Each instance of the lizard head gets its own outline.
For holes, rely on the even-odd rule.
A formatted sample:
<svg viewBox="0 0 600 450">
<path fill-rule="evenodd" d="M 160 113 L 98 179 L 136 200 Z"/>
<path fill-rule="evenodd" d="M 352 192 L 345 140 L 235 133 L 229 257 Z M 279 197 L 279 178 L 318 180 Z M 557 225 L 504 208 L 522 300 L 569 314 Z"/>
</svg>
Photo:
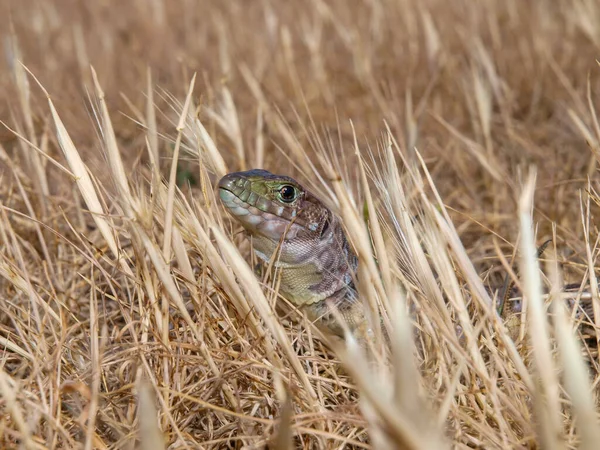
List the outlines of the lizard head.
<svg viewBox="0 0 600 450">
<path fill-rule="evenodd" d="M 220 197 L 230 214 L 236 218 L 251 235 L 268 239 L 273 241 L 288 240 L 299 238 L 312 238 L 317 239 L 322 236 L 330 225 L 331 214 L 324 204 L 292 178 L 280 175 L 276 175 L 264 170 L 250 170 L 250 171 L 230 173 L 222 178 L 218 183 Z"/>
</svg>

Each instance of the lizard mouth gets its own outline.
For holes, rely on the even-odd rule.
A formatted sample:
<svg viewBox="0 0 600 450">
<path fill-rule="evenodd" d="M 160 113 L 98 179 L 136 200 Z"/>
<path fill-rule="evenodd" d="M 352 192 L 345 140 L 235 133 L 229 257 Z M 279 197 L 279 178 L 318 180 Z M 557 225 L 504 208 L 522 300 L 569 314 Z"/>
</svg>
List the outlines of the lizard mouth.
<svg viewBox="0 0 600 450">
<path fill-rule="evenodd" d="M 236 197 L 234 193 L 224 188 L 219 187 L 219 194 L 220 198 L 224 203 L 228 204 L 232 202 L 235 197 Z"/>
</svg>

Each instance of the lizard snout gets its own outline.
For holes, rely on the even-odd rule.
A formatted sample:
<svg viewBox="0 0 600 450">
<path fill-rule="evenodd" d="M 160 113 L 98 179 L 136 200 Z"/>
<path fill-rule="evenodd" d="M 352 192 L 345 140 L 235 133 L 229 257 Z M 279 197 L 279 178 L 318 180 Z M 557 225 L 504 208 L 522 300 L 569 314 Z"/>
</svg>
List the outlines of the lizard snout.
<svg viewBox="0 0 600 450">
<path fill-rule="evenodd" d="M 221 190 L 234 191 L 236 184 L 240 178 L 237 174 L 233 173 L 230 173 L 221 178 L 218 184 L 219 189 Z"/>
<path fill-rule="evenodd" d="M 220 198 L 227 204 L 232 201 L 245 189 L 243 187 L 245 178 L 240 176 L 238 173 L 230 173 L 221 178 L 218 184 Z"/>
</svg>

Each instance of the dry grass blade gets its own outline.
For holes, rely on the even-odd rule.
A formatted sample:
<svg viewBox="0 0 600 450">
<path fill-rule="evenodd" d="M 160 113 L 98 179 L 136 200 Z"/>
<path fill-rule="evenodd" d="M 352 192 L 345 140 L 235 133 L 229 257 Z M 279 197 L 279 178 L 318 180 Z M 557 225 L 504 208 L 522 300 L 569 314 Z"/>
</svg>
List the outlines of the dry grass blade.
<svg viewBox="0 0 600 450">
<path fill-rule="evenodd" d="M 281 411 L 281 414 L 278 422 L 277 433 L 276 437 L 270 447 L 274 450 L 290 450 L 294 449 L 292 440 L 293 436 L 292 424 L 293 406 L 289 395 L 286 395 Z"/>
<path fill-rule="evenodd" d="M 207 112 L 210 118 L 215 121 L 235 146 L 239 163 L 239 170 L 248 170 L 245 153 L 242 134 L 234 101 L 229 90 L 225 87 L 222 92 L 222 98 L 221 111 L 217 112 L 208 108 Z"/>
<path fill-rule="evenodd" d="M 370 233 L 373 239 L 374 246 L 376 251 L 376 256 L 381 266 L 385 268 L 390 267 L 389 255 L 386 250 L 378 213 L 375 207 L 372 194 L 370 190 L 365 168 L 365 164 L 361 157 L 356 136 L 353 131 L 354 139 L 355 152 L 359 161 L 360 177 L 365 197 L 369 220 Z M 387 270 L 382 271 L 383 284 L 387 292 L 390 293 L 392 288 L 391 272 Z M 387 301 L 383 304 L 387 307 L 391 306 Z"/>
<path fill-rule="evenodd" d="M 31 103 L 31 92 L 25 68 L 20 62 L 21 58 L 17 37 L 11 25 L 11 40 L 13 47 L 13 70 L 19 94 L 19 100 L 25 124 L 27 135 L 32 143 L 36 144 L 37 137 L 35 131 Z M 22 147 L 26 157 L 29 161 L 29 167 L 35 175 L 33 178 L 35 185 L 41 197 L 47 197 L 50 193 L 47 176 L 41 155 L 36 152 L 28 152 L 26 147 L 22 141 Z M 45 207 L 42 208 L 45 213 Z"/>
<path fill-rule="evenodd" d="M 591 200 L 590 195 L 586 196 L 585 207 L 582 205 L 581 211 L 586 253 L 587 259 L 590 290 L 592 297 L 592 307 L 594 322 L 597 329 L 600 329 L 600 300 L 597 277 L 594 267 L 594 255 L 597 245 L 597 241 L 593 249 L 590 243 L 590 217 L 591 219 L 590 208 Z M 596 334 L 596 339 L 597 343 L 600 347 L 600 334 Z M 591 192 L 591 186 L 587 188 Z"/>
<path fill-rule="evenodd" d="M 19 346 L 15 343 L 5 338 L 0 336 L 0 346 L 9 351 L 14 352 L 27 359 L 30 361 L 34 361 L 34 357 L 28 352 Z"/>
<path fill-rule="evenodd" d="M 227 166 L 222 155 L 218 149 L 213 139 L 200 120 L 195 114 L 195 109 L 190 107 L 184 131 L 184 135 L 189 146 L 184 149 L 195 157 L 212 172 L 218 177 L 221 177 L 228 173 Z"/>
<path fill-rule="evenodd" d="M 391 302 L 394 307 L 392 340 L 391 344 L 393 357 L 392 363 L 395 391 L 394 396 L 395 402 L 410 419 L 420 434 L 420 439 L 423 443 L 420 448 L 450 448 L 446 440 L 443 428 L 439 426 L 433 418 L 430 407 L 422 397 L 421 377 L 415 363 L 415 351 L 412 334 L 414 330 L 406 313 L 407 308 L 405 296 L 401 295 L 399 286 L 391 286 L 395 289 L 390 292 L 393 297 Z"/>
<path fill-rule="evenodd" d="M 28 450 L 31 449 L 39 448 L 32 440 L 31 431 L 25 420 L 21 407 L 17 402 L 16 397 L 16 387 L 8 375 L 4 371 L 0 371 L 0 392 L 5 403 L 8 411 L 12 417 L 20 434 L 19 439 L 22 440 L 24 448 Z"/>
<path fill-rule="evenodd" d="M 171 254 L 172 233 L 173 221 L 173 208 L 175 195 L 176 185 L 177 166 L 179 162 L 179 155 L 180 147 L 190 104 L 196 77 L 194 73 L 189 88 L 182 110 L 177 127 L 177 136 L 173 153 L 173 157 L 171 165 L 168 188 L 167 201 L 165 216 L 165 230 L 163 244 L 163 256 L 166 260 L 170 260 Z"/>
<path fill-rule="evenodd" d="M 563 285 L 556 259 L 551 257 L 547 265 L 552 285 L 550 294 L 552 299 L 552 308 L 556 333 L 556 339 L 559 347 L 565 382 L 565 389 L 572 403 L 577 423 L 577 429 L 581 439 L 579 447 L 582 450 L 590 450 L 595 449 L 600 441 L 600 427 L 595 406 L 595 395 L 591 386 L 588 367 L 582 357 L 582 348 L 573 330 L 573 324 L 569 322 L 564 303 L 559 296 Z"/>
<path fill-rule="evenodd" d="M 519 200 L 519 216 L 521 228 L 521 272 L 523 276 L 523 280 L 525 298 L 529 312 L 528 334 L 532 346 L 536 372 L 536 390 L 534 400 L 534 405 L 539 436 L 544 448 L 553 449 L 564 448 L 564 444 L 559 437 L 562 433 L 560 424 L 559 387 L 552 358 L 546 310 L 543 301 L 539 265 L 537 259 L 537 248 L 535 244 L 531 215 L 535 186 L 535 172 L 531 171 Z"/>
<path fill-rule="evenodd" d="M 104 142 L 113 178 L 116 183 L 123 198 L 129 200 L 131 199 L 131 193 L 123 164 L 117 143 L 116 138 L 108 110 L 105 99 L 105 95 L 100 85 L 96 72 L 92 66 L 91 70 L 94 83 L 100 105 L 101 115 L 102 134 L 104 138 Z"/>
<path fill-rule="evenodd" d="M 59 316 L 36 291 L 32 283 L 31 278 L 28 272 L 24 256 L 16 234 L 8 218 L 6 209 L 2 208 L 0 215 L 2 219 L 0 222 L 0 232 L 4 242 L 5 248 L 10 250 L 0 256 L 1 258 L 0 274 L 10 283 L 29 298 L 32 313 L 38 329 L 41 333 L 42 325 L 42 317 L 40 313 L 40 308 L 56 322 L 60 322 Z M 42 350 L 48 350 L 44 348 L 46 343 L 43 340 L 40 344 Z M 8 258 L 9 253 L 13 257 L 13 261 Z"/>
<path fill-rule="evenodd" d="M 157 275 L 163 284 L 166 292 L 176 306 L 192 332 L 199 341 L 203 341 L 198 332 L 197 327 L 186 307 L 180 292 L 175 284 L 170 272 L 169 267 L 163 256 L 147 234 L 143 229 L 135 224 L 132 224 L 132 230 L 137 236 L 141 242 L 148 256 L 152 262 Z"/>
<path fill-rule="evenodd" d="M 40 85 L 46 95 L 51 112 L 56 128 L 57 138 L 64 155 L 68 162 L 80 192 L 83 197 L 94 220 L 101 232 L 115 258 L 119 260 L 121 266 L 125 273 L 132 274 L 131 270 L 125 261 L 120 256 L 118 245 L 116 240 L 111 230 L 111 226 L 105 217 L 105 212 L 101 204 L 87 169 L 80 156 L 56 110 L 52 101 L 46 90 Z"/>
<path fill-rule="evenodd" d="M 116 241 L 111 231 L 111 228 L 104 217 L 105 213 L 99 200 L 88 172 L 75 147 L 55 108 L 49 96 L 48 101 L 57 130 L 57 135 L 62 149 L 74 175 L 80 191 L 85 201 L 97 224 L 115 257 L 119 257 L 119 253 Z"/>
<path fill-rule="evenodd" d="M 306 374 L 298 358 L 292 347 L 290 342 L 277 318 L 277 316 L 267 301 L 259 286 L 258 281 L 252 272 L 238 252 L 220 230 L 213 226 L 211 230 L 215 237 L 217 242 L 227 261 L 235 270 L 247 294 L 252 300 L 252 304 L 271 333 L 277 342 L 282 348 L 285 355 L 292 366 L 303 387 L 310 398 L 316 399 L 317 395 Z M 319 409 L 315 404 L 315 409 Z"/>
<path fill-rule="evenodd" d="M 138 404 L 139 432 L 141 449 L 146 450 L 164 450 L 165 448 L 163 435 L 159 427 L 157 417 L 157 411 L 154 402 L 154 397 L 153 392 L 147 381 L 142 379 L 139 384 L 138 391 Z"/>
<path fill-rule="evenodd" d="M 101 372 L 100 366 L 101 362 L 101 348 L 99 336 L 99 327 L 96 292 L 95 287 L 92 282 L 92 288 L 90 291 L 90 343 L 92 363 L 92 374 L 90 398 L 89 410 L 88 411 L 89 417 L 87 425 L 86 439 L 84 449 L 89 450 L 96 446 L 94 441 L 96 437 L 96 415 L 98 411 L 99 403 L 100 380 Z M 93 276 L 90 278 L 93 280 Z"/>
<path fill-rule="evenodd" d="M 355 339 L 347 335 L 346 342 L 346 347 L 338 351 L 342 360 L 363 394 L 362 402 L 364 407 L 373 420 L 371 425 L 374 429 L 374 434 L 379 435 L 380 443 L 387 448 L 397 448 L 417 450 L 424 448 L 445 448 L 437 434 L 429 429 L 422 423 L 414 423 L 420 419 L 410 415 L 409 411 L 393 402 L 394 397 L 384 379 L 383 374 L 375 371 Z M 419 409 L 419 405 L 412 404 L 411 408 Z"/>
<path fill-rule="evenodd" d="M 150 67 L 147 70 L 147 91 L 146 114 L 146 119 L 147 133 L 150 151 L 153 156 L 154 163 L 152 165 L 154 177 L 159 178 L 159 148 L 158 133 L 154 100 L 154 91 L 152 81 L 152 77 Z"/>
</svg>

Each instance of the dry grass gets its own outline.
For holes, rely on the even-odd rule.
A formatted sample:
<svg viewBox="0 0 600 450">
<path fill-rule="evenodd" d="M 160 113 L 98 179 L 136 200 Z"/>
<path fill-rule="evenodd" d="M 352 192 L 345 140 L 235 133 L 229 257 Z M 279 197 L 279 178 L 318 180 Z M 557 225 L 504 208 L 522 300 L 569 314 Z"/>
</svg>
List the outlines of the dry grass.
<svg viewBox="0 0 600 450">
<path fill-rule="evenodd" d="M 4 448 L 374 448 L 497 448 L 594 449 L 600 439 L 596 403 L 600 309 L 595 268 L 600 237 L 598 230 L 600 131 L 594 107 L 599 94 L 600 7 L 592 0 L 543 1 L 393 0 L 230 1 L 152 0 L 88 2 L 72 0 L 0 2 L 0 20 L 5 56 L 0 63 L 0 250 L 0 445 Z M 256 167 L 293 175 L 323 197 L 341 216 L 360 259 L 359 290 L 364 301 L 383 316 L 391 338 L 388 346 L 379 333 L 366 350 L 349 338 L 346 345 L 328 349 L 299 314 L 276 316 L 277 277 L 255 277 L 249 243 L 225 216 L 212 187 L 225 172 Z M 596 314 L 585 342 L 573 331 L 576 319 L 560 300 L 563 281 L 593 283 L 585 295 Z M 507 271 L 525 295 L 522 314 L 499 318 L 494 311 Z M 543 262 L 536 259 L 536 245 L 555 239 Z"/>
</svg>

